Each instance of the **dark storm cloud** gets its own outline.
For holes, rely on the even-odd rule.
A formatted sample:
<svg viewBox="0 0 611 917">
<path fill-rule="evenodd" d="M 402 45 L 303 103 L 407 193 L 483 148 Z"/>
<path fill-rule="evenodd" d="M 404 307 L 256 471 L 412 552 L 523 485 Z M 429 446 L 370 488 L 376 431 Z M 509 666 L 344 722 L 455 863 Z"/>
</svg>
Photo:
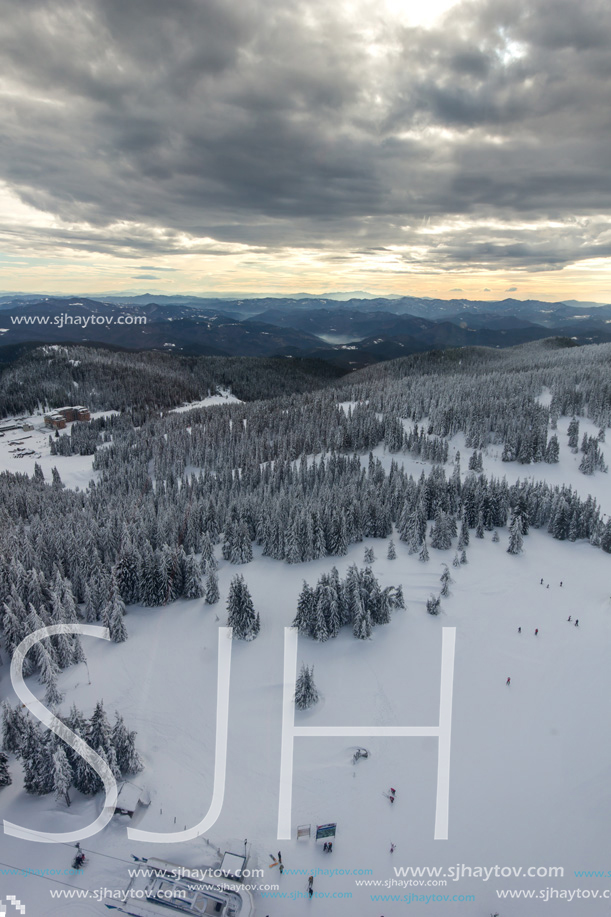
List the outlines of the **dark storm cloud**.
<svg viewBox="0 0 611 917">
<path fill-rule="evenodd" d="M 184 251 L 185 236 L 200 240 L 187 250 L 210 255 L 234 249 L 208 246 L 207 239 L 258 247 L 379 250 L 388 245 L 429 246 L 405 257 L 450 267 L 466 263 L 537 270 L 610 254 L 609 227 L 603 216 L 611 211 L 611 174 L 608 168 L 611 7 L 605 0 L 480 0 L 455 7 L 443 25 L 430 30 L 404 27 L 378 14 L 378 4 L 347 14 L 321 0 L 163 0 L 30 0 L 22 4 L 0 0 L 2 23 L 0 69 L 4 123 L 0 138 L 0 177 L 28 203 L 64 221 L 64 229 L 24 230 L 24 243 L 51 249 L 57 245 L 130 257 Z M 450 228 L 436 236 L 420 233 L 423 221 L 450 221 Z M 485 237 L 477 222 L 494 217 L 506 227 Z M 456 217 L 465 220 L 460 230 L 451 228 Z M 524 221 L 541 228 L 525 232 Z"/>
</svg>

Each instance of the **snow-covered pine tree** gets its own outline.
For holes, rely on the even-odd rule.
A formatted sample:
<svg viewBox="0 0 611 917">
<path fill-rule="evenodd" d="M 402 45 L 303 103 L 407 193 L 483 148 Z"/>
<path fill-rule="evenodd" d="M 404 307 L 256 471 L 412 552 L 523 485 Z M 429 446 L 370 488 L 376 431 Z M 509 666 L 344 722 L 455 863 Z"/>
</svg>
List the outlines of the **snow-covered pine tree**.
<svg viewBox="0 0 611 917">
<path fill-rule="evenodd" d="M 447 597 L 450 593 L 449 586 L 453 581 L 450 575 L 450 572 L 447 564 L 444 564 L 444 569 L 440 578 L 442 584 L 441 595 L 443 597 Z"/>
<path fill-rule="evenodd" d="M 389 623 L 391 619 L 390 613 L 393 606 L 391 595 L 392 587 L 388 587 L 382 591 L 376 579 L 371 598 L 372 604 L 371 616 L 373 625 L 381 625 Z"/>
<path fill-rule="evenodd" d="M 223 541 L 221 550 L 222 556 L 224 560 L 230 561 L 233 552 L 237 528 L 237 521 L 230 519 L 225 526 Z"/>
<path fill-rule="evenodd" d="M 466 518 L 464 514 L 463 514 L 458 542 L 457 546 L 458 550 L 461 550 L 469 545 L 469 530 Z"/>
<path fill-rule="evenodd" d="M 97 702 L 88 724 L 86 739 L 87 743 L 95 750 L 101 747 L 105 750 L 108 756 L 113 744 L 112 728 L 108 720 L 104 707 L 103 700 Z"/>
<path fill-rule="evenodd" d="M 8 767 L 8 757 L 6 753 L 0 750 L 0 787 L 9 786 L 13 782 Z"/>
<path fill-rule="evenodd" d="M 376 560 L 373 548 L 366 548 L 364 554 L 364 564 L 371 564 Z"/>
<path fill-rule="evenodd" d="M 328 616 L 327 595 L 322 590 L 319 583 L 314 593 L 313 607 L 310 631 L 310 636 L 314 639 L 320 642 L 324 642 L 329 639 Z"/>
<path fill-rule="evenodd" d="M 22 746 L 21 754 L 24 771 L 24 788 L 27 793 L 34 795 L 44 795 L 53 791 L 53 755 L 55 738 L 54 734 L 44 731 L 40 727 L 30 724 L 28 728 L 28 735 Z"/>
<path fill-rule="evenodd" d="M 140 599 L 140 570 L 142 561 L 131 540 L 128 536 L 124 542 L 115 567 L 115 575 L 119 592 L 123 601 L 127 604 L 137 603 Z"/>
<path fill-rule="evenodd" d="M 230 585 L 227 603 L 228 616 L 227 625 L 233 628 L 233 638 L 249 641 L 255 639 L 259 631 L 260 625 L 259 615 L 255 612 L 250 593 L 242 575 L 237 574 L 232 580 Z"/>
<path fill-rule="evenodd" d="M 550 464 L 559 462 L 559 453 L 560 449 L 557 434 L 550 437 L 547 445 L 544 458 L 545 462 Z"/>
<path fill-rule="evenodd" d="M 73 776 L 72 769 L 62 744 L 60 742 L 57 746 L 53 755 L 53 787 L 56 799 L 65 801 L 67 806 L 71 805 L 69 790 L 73 780 Z"/>
<path fill-rule="evenodd" d="M 393 540 L 391 538 L 388 545 L 387 555 L 387 559 L 392 560 L 396 559 L 396 550 L 395 545 Z"/>
<path fill-rule="evenodd" d="M 215 570 L 209 566 L 209 571 L 207 578 L 205 592 L 205 600 L 206 604 L 215 604 L 219 601 L 220 595 L 218 581 L 218 576 Z"/>
<path fill-rule="evenodd" d="M 229 559 L 232 564 L 245 564 L 251 562 L 253 557 L 252 545 L 248 528 L 245 522 L 241 521 L 234 527 L 233 534 L 229 549 Z"/>
<path fill-rule="evenodd" d="M 330 577 L 325 574 L 321 579 L 316 590 L 316 622 L 318 622 L 321 616 L 325 619 L 325 629 L 328 637 L 336 637 L 342 625 L 338 596 L 336 588 Z"/>
<path fill-rule="evenodd" d="M 123 620 L 125 612 L 125 606 L 120 596 L 117 586 L 113 579 L 110 599 L 102 614 L 102 624 L 109 629 L 111 640 L 118 643 L 123 642 L 128 639 L 128 633 Z"/>
<path fill-rule="evenodd" d="M 431 536 L 431 547 L 443 550 L 450 548 L 452 543 L 452 537 L 449 517 L 448 514 L 441 510 L 438 510 L 435 516 L 435 520 Z"/>
<path fill-rule="evenodd" d="M 315 603 L 316 605 L 315 593 L 311 586 L 304 580 L 297 604 L 297 612 L 292 624 L 298 631 L 302 635 L 312 635 L 312 631 L 314 623 Z"/>
<path fill-rule="evenodd" d="M 45 682 L 46 686 L 46 690 L 44 698 L 45 704 L 49 707 L 57 707 L 63 699 L 63 694 L 59 691 L 56 678 L 54 674 L 50 673 Z"/>
<path fill-rule="evenodd" d="M 2 705 L 2 721 L 3 741 L 2 746 L 3 750 L 10 753 L 19 754 L 21 747 L 25 730 L 25 714 L 22 707 L 18 707 L 12 708 L 6 699 Z"/>
<path fill-rule="evenodd" d="M 144 765 L 136 748 L 135 742 L 136 732 L 128 730 L 122 716 L 116 711 L 115 716 L 116 718 L 112 733 L 112 742 L 116 756 L 116 762 L 119 769 L 122 774 L 134 774 L 138 773 L 142 770 Z"/>
<path fill-rule="evenodd" d="M 429 614 L 434 616 L 439 615 L 441 610 L 440 603 L 440 597 L 431 594 L 426 603 L 426 609 Z"/>
<path fill-rule="evenodd" d="M 188 599 L 199 599 L 204 593 L 200 576 L 200 568 L 194 555 L 192 554 L 187 554 L 184 559 L 183 582 L 183 596 Z"/>
<path fill-rule="evenodd" d="M 213 570 L 216 570 L 218 565 L 214 556 L 214 548 L 213 543 L 208 532 L 204 532 L 201 539 L 201 571 L 202 575 L 206 575 Z"/>
<path fill-rule="evenodd" d="M 513 555 L 519 555 L 522 551 L 523 545 L 522 524 L 519 516 L 514 516 L 511 521 L 509 532 L 509 544 L 507 550 L 507 552 Z"/>
<path fill-rule="evenodd" d="M 430 557 L 426 542 L 427 541 L 423 541 L 421 549 L 418 558 L 420 562 L 428 562 Z"/>
<path fill-rule="evenodd" d="M 371 636 L 373 628 L 370 612 L 361 604 L 354 618 L 353 625 L 353 635 L 358 639 L 369 639 Z"/>
<path fill-rule="evenodd" d="M 59 673 L 59 669 L 52 657 L 51 654 L 43 642 L 37 643 L 37 660 L 39 668 L 39 680 L 44 683 L 49 693 L 54 696 L 58 694 L 56 678 Z"/>
<path fill-rule="evenodd" d="M 579 422 L 574 414 L 568 426 L 568 444 L 572 451 L 577 452 L 579 443 Z"/>
<path fill-rule="evenodd" d="M 303 710 L 307 709 L 319 701 L 319 694 L 313 679 L 314 666 L 310 668 L 306 665 L 302 664 L 301 669 L 296 681 L 295 698 L 295 705 L 299 710 Z"/>
<path fill-rule="evenodd" d="M 389 594 L 390 607 L 396 609 L 405 610 L 406 607 L 403 592 L 402 585 L 395 587 L 386 587 L 385 592 Z"/>
</svg>

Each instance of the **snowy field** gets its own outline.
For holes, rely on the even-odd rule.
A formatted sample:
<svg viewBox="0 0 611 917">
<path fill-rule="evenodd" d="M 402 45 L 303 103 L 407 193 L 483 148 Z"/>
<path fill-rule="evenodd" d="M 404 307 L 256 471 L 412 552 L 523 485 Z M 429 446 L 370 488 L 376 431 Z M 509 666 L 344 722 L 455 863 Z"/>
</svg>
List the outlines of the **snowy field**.
<svg viewBox="0 0 611 917">
<path fill-rule="evenodd" d="M 225 404 L 232 404 L 241 403 L 241 400 L 239 399 L 230 392 L 226 390 L 218 390 L 215 395 L 210 395 L 204 399 L 183 404 L 180 407 L 172 409 L 169 413 L 181 413 L 200 408 Z"/>
<path fill-rule="evenodd" d="M 233 643 L 226 792 L 221 815 L 206 837 L 223 850 L 250 850 L 249 867 L 265 869 L 264 883 L 278 883 L 282 899 L 255 894 L 257 916 L 387 917 L 394 914 L 536 917 L 540 915 L 608 915 L 611 905 L 601 899 L 499 900 L 499 890 L 609 889 L 609 879 L 577 878 L 574 870 L 607 870 L 611 758 L 607 711 L 611 692 L 611 612 L 609 556 L 585 543 L 558 542 L 542 531 L 530 531 L 520 557 L 507 554 L 507 529 L 498 543 L 471 535 L 467 565 L 449 569 L 455 582 L 438 618 L 425 614 L 425 599 L 438 590 L 443 561 L 450 565 L 455 552 L 431 550 L 429 564 L 420 563 L 395 536 L 397 559 L 386 560 L 387 541 L 371 539 L 350 547 L 348 555 L 293 566 L 256 555 L 252 564 L 237 567 L 220 560 L 221 602 L 211 607 L 196 599 L 158 608 L 129 607 L 126 622 L 131 638 L 121 645 L 83 638 L 92 683 L 83 664 L 64 671 L 59 679 L 64 714 L 73 701 L 88 715 L 101 697 L 110 715 L 117 707 L 134 730 L 147 767 L 134 781 L 149 788 L 152 804 L 137 816 L 138 829 L 171 832 L 199 823 L 210 806 L 214 760 L 218 627 L 226 622 L 225 602 L 232 575 L 243 573 L 262 621 L 260 637 L 251 644 Z M 348 631 L 322 645 L 300 637 L 298 660 L 312 666 L 322 702 L 297 718 L 297 725 L 433 726 L 438 722 L 442 627 L 457 628 L 452 727 L 449 840 L 433 840 L 437 770 L 436 738 L 298 738 L 295 743 L 292 841 L 277 841 L 283 670 L 283 628 L 291 624 L 303 578 L 312 584 L 335 563 L 342 576 L 353 562 L 363 567 L 363 550 L 371 545 L 377 557 L 372 567 L 382 586 L 402 584 L 407 607 L 368 641 L 356 641 Z M 163 857 L 190 867 L 215 862 L 204 839 L 174 845 L 137 843 L 126 838 L 127 817 L 116 817 L 103 832 L 84 843 L 89 862 L 82 876 L 2 876 L 0 886 L 23 901 L 34 916 L 108 914 L 95 900 L 53 901 L 50 889 L 124 889 L 131 855 Z M 86 824 L 98 814 L 101 800 L 75 796 L 71 808 L 23 793 L 19 766 L 12 764 L 13 785 L 2 790 L 3 818 L 38 830 L 67 831 Z M 559 420 L 560 465 L 500 463 L 500 447 L 484 455 L 484 470 L 512 480 L 526 475 L 571 484 L 582 494 L 593 493 L 607 511 L 611 508 L 611 480 L 607 474 L 584 477 L 566 444 L 566 417 Z M 0 869 L 62 870 L 70 866 L 72 850 L 5 837 L 0 842 Z M 564 876 L 449 879 L 442 874 L 459 863 L 469 867 L 564 869 Z M 401 882 L 392 867 L 441 867 L 435 886 L 356 886 L 357 881 Z M 50 457 L 39 459 L 46 475 L 54 463 L 71 486 L 86 486 L 91 459 Z M 338 822 L 333 854 L 322 853 L 322 842 L 295 839 L 297 825 Z M 475 896 L 470 900 L 410 901 L 371 900 L 377 895 Z M 307 898 L 307 876 L 317 869 L 347 872 L 315 875 L 313 901 Z M 6 665 L 0 669 L 0 691 L 14 700 Z M 270 855 L 281 848 L 285 872 L 269 867 Z M 355 746 L 367 746 L 371 757 L 352 764 Z M 406 457 L 405 464 L 416 476 L 429 465 Z M 464 471 L 470 454 L 457 436 L 450 446 L 460 449 Z M 1 453 L 6 468 L 31 472 L 25 462 L 13 469 L 7 452 Z M 84 463 L 70 476 L 62 463 Z M 391 785 L 398 791 L 393 805 L 385 795 Z M 596 432 L 581 418 L 581 432 Z M 43 689 L 34 682 L 29 687 L 42 697 Z"/>
<path fill-rule="evenodd" d="M 34 430 L 24 431 L 20 429 L 7 432 L 0 438 L 0 468 L 15 473 L 33 474 L 35 462 L 40 465 L 46 480 L 50 483 L 53 466 L 57 468 L 62 480 L 66 487 L 85 489 L 95 476 L 92 469 L 93 455 L 74 455 L 70 456 L 50 455 L 49 437 L 54 435 L 54 431 L 45 425 L 43 412 L 35 414 L 18 418 L 19 422 L 33 426 Z M 0 422 L 0 431 L 16 422 L 14 418 L 7 418 Z M 115 412 L 100 412 L 92 414 L 92 418 L 107 416 Z M 59 433 L 70 433 L 71 423 Z"/>
</svg>

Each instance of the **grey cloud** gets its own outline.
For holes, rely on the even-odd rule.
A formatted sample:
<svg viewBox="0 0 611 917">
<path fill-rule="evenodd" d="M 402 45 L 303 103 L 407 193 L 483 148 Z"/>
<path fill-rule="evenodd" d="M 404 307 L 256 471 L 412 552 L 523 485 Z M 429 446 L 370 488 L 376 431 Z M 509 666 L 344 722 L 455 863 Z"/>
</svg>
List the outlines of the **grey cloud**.
<svg viewBox="0 0 611 917">
<path fill-rule="evenodd" d="M 155 280 L 159 279 L 157 276 L 149 274 L 142 274 L 138 275 L 133 275 L 131 279 L 153 280 Z"/>
<path fill-rule="evenodd" d="M 159 267 L 152 265 L 140 265 L 139 268 L 140 270 L 149 271 L 153 271 L 157 273 L 162 272 L 174 272 L 177 270 L 174 268 L 163 267 Z"/>
<path fill-rule="evenodd" d="M 329 259 L 345 258 L 345 250 L 376 252 L 392 245 L 422 245 L 418 222 L 464 216 L 468 228 L 427 238 L 428 254 L 405 257 L 449 270 L 462 263 L 527 270 L 561 267 L 583 257 L 598 257 L 608 251 L 607 228 L 595 220 L 611 210 L 611 174 L 607 166 L 611 127 L 607 117 L 611 8 L 600 0 L 478 0 L 455 7 L 443 27 L 426 31 L 384 21 L 371 3 L 369 30 L 384 52 L 372 56 L 360 20 L 321 0 L 222 0 L 52 0 L 31 0 L 27 5 L 0 0 L 3 28 L 0 64 L 10 94 L 4 97 L 0 175 L 26 202 L 65 221 L 67 229 L 23 230 L 23 240 L 42 249 L 69 243 L 74 249 L 150 258 L 182 251 L 184 235 L 218 240 L 216 249 L 199 242 L 188 249 L 202 255 L 230 252 L 229 243 L 241 242 L 255 250 L 309 247 L 329 252 Z M 506 223 L 504 232 L 484 240 L 474 221 L 491 215 Z M 522 231 L 523 221 L 565 223 L 563 230 Z M 574 213 L 596 222 L 574 222 Z"/>
</svg>

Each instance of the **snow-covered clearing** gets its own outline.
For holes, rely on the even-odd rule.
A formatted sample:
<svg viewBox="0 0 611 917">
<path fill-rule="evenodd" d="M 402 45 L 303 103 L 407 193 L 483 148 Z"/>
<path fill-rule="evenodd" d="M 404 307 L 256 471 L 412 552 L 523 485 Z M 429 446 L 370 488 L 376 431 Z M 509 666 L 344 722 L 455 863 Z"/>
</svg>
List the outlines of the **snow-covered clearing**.
<svg viewBox="0 0 611 917">
<path fill-rule="evenodd" d="M 42 469 L 46 480 L 50 482 L 53 467 L 56 467 L 64 484 L 71 489 L 85 489 L 95 476 L 92 467 L 93 455 L 74 455 L 70 456 L 50 455 L 49 437 L 55 435 L 53 430 L 45 426 L 42 412 L 24 418 L 19 421 L 33 426 L 34 430 L 24 431 L 20 429 L 7 432 L 0 438 L 0 468 L 15 473 L 24 473 L 30 476 L 34 473 L 34 466 L 37 462 Z M 7 418 L 0 423 L 0 431 L 6 426 L 11 426 L 14 420 Z M 59 433 L 70 433 L 70 424 Z M 104 412 L 99 412 L 91 417 L 103 416 Z"/>
<path fill-rule="evenodd" d="M 222 404 L 228 404 L 243 403 L 229 391 L 222 390 L 201 400 L 188 403 L 173 409 L 168 413 L 181 413 L 199 408 L 214 406 Z"/>
</svg>

